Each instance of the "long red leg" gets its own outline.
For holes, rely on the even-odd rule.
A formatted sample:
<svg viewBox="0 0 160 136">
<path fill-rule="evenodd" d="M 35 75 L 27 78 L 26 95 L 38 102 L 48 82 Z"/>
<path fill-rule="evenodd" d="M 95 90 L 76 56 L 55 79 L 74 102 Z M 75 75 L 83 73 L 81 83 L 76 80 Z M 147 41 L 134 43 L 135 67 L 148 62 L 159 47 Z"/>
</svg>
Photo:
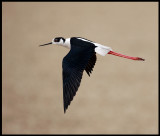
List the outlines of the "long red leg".
<svg viewBox="0 0 160 136">
<path fill-rule="evenodd" d="M 125 55 L 111 51 L 109 51 L 108 54 L 110 54 L 121 57 L 129 59 L 136 60 L 144 61 L 145 59 L 137 57 L 133 57 Z"/>
</svg>

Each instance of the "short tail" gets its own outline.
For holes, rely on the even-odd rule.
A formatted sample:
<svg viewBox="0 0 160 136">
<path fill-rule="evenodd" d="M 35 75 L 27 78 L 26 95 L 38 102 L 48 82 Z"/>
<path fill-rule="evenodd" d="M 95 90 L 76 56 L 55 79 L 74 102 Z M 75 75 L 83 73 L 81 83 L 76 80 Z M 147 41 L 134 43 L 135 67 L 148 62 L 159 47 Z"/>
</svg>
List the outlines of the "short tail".
<svg viewBox="0 0 160 136">
<path fill-rule="evenodd" d="M 110 54 L 121 57 L 129 59 L 136 60 L 144 61 L 145 59 L 138 57 L 133 57 L 125 55 L 111 51 L 109 51 L 108 54 Z"/>
</svg>

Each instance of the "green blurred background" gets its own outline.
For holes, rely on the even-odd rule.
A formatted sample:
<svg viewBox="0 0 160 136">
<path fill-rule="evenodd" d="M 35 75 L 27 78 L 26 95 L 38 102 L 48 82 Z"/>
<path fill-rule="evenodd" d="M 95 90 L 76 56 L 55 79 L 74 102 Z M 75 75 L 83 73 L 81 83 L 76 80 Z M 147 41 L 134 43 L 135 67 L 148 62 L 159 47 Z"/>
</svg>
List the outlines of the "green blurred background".
<svg viewBox="0 0 160 136">
<path fill-rule="evenodd" d="M 158 134 L 158 2 L 71 2 L 2 2 L 2 133 L 6 134 L 97 134 Z M 80 36 L 104 45 L 110 46 L 115 51 L 124 54 L 132 56 L 145 58 L 146 61 L 135 61 L 109 55 L 103 57 L 97 54 L 97 61 L 92 75 L 89 77 L 84 72 L 81 85 L 65 115 L 63 109 L 62 74 L 62 59 L 68 53 L 68 49 L 54 45 L 52 46 L 38 47 L 38 45 L 49 42 L 56 36 L 61 36 L 66 38 L 74 36 Z"/>
</svg>

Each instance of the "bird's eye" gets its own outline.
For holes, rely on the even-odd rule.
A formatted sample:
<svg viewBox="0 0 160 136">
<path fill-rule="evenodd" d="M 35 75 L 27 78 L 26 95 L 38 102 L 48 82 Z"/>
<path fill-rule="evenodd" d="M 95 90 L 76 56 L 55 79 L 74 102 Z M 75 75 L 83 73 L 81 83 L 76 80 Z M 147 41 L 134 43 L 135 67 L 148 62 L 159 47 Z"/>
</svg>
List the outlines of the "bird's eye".
<svg viewBox="0 0 160 136">
<path fill-rule="evenodd" d="M 59 39 L 55 38 L 54 41 L 55 42 L 59 42 Z"/>
</svg>

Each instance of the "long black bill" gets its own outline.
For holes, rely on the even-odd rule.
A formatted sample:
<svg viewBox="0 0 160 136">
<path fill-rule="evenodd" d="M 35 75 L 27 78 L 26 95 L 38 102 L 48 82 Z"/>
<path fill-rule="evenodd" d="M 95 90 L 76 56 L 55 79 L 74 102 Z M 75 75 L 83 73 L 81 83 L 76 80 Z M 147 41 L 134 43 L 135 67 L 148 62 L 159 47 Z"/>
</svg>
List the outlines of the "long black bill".
<svg viewBox="0 0 160 136">
<path fill-rule="evenodd" d="M 42 44 L 44 45 L 40 45 L 38 46 L 43 46 L 48 45 L 53 43 L 51 41 L 50 43 Z"/>
</svg>

